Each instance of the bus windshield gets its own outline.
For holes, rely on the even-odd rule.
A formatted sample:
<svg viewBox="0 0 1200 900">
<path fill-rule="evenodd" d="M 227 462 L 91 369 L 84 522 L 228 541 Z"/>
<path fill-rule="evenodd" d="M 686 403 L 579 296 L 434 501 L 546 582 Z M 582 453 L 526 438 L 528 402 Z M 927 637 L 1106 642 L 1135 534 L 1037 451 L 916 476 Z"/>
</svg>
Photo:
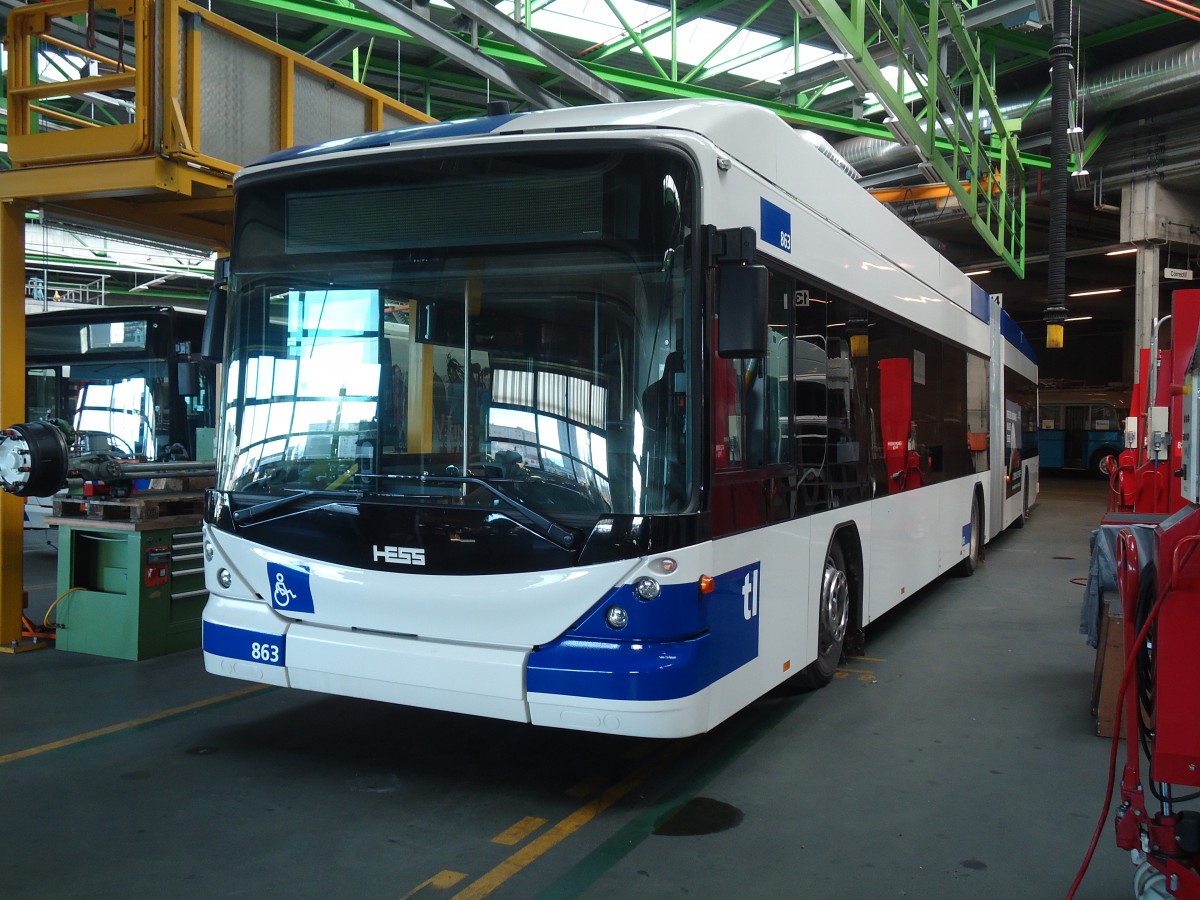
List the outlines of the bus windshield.
<svg viewBox="0 0 1200 900">
<path fill-rule="evenodd" d="M 550 518 L 580 524 L 604 515 L 679 512 L 694 498 L 692 430 L 685 428 L 692 388 L 690 341 L 694 176 L 682 155 L 641 150 L 575 154 L 519 154 L 419 160 L 264 179 L 239 187 L 239 224 L 234 247 L 219 481 L 247 503 L 307 490 L 491 508 L 508 496 Z"/>
</svg>

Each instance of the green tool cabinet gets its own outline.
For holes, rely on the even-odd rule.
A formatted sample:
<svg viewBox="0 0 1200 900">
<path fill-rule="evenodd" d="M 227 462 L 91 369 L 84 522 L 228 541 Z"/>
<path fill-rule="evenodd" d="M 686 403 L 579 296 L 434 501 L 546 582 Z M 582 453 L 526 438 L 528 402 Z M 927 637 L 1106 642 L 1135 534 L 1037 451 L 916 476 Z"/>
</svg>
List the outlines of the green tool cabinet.
<svg viewBox="0 0 1200 900">
<path fill-rule="evenodd" d="M 204 583 L 201 528 L 199 516 L 180 516 L 140 521 L 119 521 L 55 518 L 48 521 L 59 526 L 58 592 L 61 596 L 52 618 L 59 623 L 56 642 L 57 649 L 132 660 L 139 660 L 200 646 L 201 616 L 207 596 Z"/>
</svg>

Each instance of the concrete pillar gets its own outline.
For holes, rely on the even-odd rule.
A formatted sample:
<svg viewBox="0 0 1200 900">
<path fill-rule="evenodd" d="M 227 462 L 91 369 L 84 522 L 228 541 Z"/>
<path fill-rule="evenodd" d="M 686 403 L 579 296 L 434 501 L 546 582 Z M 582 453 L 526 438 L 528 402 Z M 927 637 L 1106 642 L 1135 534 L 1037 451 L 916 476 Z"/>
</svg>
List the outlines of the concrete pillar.
<svg viewBox="0 0 1200 900">
<path fill-rule="evenodd" d="M 1135 369 L 1140 358 L 1140 350 L 1151 347 L 1154 323 L 1159 314 L 1160 278 L 1161 269 L 1159 246 L 1149 245 L 1140 248 L 1136 258 L 1136 286 L 1134 328 Z M 1135 376 L 1135 382 L 1141 380 Z"/>
<path fill-rule="evenodd" d="M 1169 190 L 1155 177 L 1146 177 L 1122 187 L 1121 222 L 1121 241 L 1140 247 L 1136 263 L 1135 352 L 1151 347 L 1153 324 L 1159 313 L 1159 299 L 1163 282 L 1164 248 L 1186 248 L 1200 243 L 1200 203 L 1194 197 Z M 1196 281 L 1178 281 L 1178 287 L 1196 287 Z M 1169 264 L 1175 268 L 1177 264 L 1173 259 Z"/>
</svg>

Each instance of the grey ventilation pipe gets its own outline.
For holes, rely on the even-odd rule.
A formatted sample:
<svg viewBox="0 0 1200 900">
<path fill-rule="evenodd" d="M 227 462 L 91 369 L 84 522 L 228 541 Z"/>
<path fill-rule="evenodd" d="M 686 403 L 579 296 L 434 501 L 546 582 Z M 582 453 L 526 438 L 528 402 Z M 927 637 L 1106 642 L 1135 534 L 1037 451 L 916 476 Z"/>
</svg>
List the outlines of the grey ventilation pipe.
<svg viewBox="0 0 1200 900">
<path fill-rule="evenodd" d="M 1200 41 L 1154 52 L 1111 66 L 1092 75 L 1078 89 L 1086 113 L 1102 113 L 1129 106 L 1157 101 L 1196 90 L 1196 74 L 1200 69 Z M 865 175 L 899 168 L 917 163 L 919 158 L 912 148 L 891 141 L 874 138 L 859 137 L 837 143 L 834 148 L 851 166 Z M 1051 125 L 1052 99 L 1038 94 L 1026 94 L 1021 96 L 1000 99 L 1000 109 L 1004 119 L 1022 118 L 1022 133 L 1028 135 L 1046 131 Z M 981 119 L 981 131 L 989 128 L 990 118 Z"/>
</svg>

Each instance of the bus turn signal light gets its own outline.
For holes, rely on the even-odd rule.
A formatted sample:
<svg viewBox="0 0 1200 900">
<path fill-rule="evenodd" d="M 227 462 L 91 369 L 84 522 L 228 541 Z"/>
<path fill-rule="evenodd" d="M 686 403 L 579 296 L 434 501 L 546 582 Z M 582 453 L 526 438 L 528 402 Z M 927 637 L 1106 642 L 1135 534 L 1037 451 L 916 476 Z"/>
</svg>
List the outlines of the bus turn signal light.
<svg viewBox="0 0 1200 900">
<path fill-rule="evenodd" d="M 712 576 L 706 575 L 702 575 L 699 580 L 699 586 L 701 594 L 711 594 L 715 589 L 715 580 Z"/>
</svg>

